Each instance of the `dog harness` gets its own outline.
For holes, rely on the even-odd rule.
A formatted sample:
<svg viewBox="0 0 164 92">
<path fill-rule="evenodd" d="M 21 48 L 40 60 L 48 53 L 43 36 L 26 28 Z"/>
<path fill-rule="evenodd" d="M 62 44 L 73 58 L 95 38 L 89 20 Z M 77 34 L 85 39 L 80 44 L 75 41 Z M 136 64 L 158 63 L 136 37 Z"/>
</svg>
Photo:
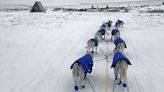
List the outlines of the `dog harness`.
<svg viewBox="0 0 164 92">
<path fill-rule="evenodd" d="M 119 43 L 123 42 L 125 44 L 125 48 L 127 48 L 126 44 L 119 36 L 114 42 L 114 43 L 116 46 L 117 47 Z"/>
<path fill-rule="evenodd" d="M 116 52 L 114 56 L 113 61 L 111 67 L 112 68 L 114 68 L 116 65 L 120 60 L 124 60 L 130 65 L 132 65 L 128 58 L 124 56 L 121 52 Z"/>
</svg>

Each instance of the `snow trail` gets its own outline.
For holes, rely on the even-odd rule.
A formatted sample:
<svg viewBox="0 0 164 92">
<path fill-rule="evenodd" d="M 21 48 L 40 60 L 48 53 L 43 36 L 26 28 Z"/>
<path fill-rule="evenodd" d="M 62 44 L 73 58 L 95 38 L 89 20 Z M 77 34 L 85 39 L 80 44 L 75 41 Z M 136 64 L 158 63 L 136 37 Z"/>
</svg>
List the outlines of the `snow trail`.
<svg viewBox="0 0 164 92">
<path fill-rule="evenodd" d="M 73 81 L 71 73 L 70 66 L 74 61 L 86 53 L 85 47 L 88 40 L 93 37 L 95 33 L 99 28 L 104 20 L 106 22 L 109 18 L 115 22 L 118 18 L 125 21 L 125 27 L 121 29 L 121 36 L 125 41 L 127 45 L 127 49 L 125 51 L 126 56 L 129 58 L 132 63 L 128 70 L 128 80 L 130 88 L 130 92 L 159 92 L 163 91 L 164 79 L 163 80 L 164 75 L 162 70 L 164 70 L 163 58 L 164 44 L 163 45 L 164 38 L 163 33 L 164 35 L 163 27 L 164 23 L 163 14 L 138 13 L 139 12 L 121 13 L 99 13 L 71 12 L 73 13 L 65 12 L 52 12 L 44 14 L 32 14 L 25 12 L 0 12 L 0 70 L 1 75 L 0 76 L 0 91 L 7 92 L 46 92 L 44 91 L 52 92 L 56 91 L 61 92 L 72 92 L 73 88 Z M 96 91 L 97 92 L 112 92 L 113 85 L 114 79 L 114 74 L 112 69 L 110 69 L 111 62 L 107 63 L 106 59 L 98 62 L 94 62 L 93 73 L 87 76 L 89 79 Z M 114 48 L 114 43 L 109 42 L 107 51 L 107 42 L 101 41 L 99 47 L 106 53 L 110 54 Z M 94 56 L 94 60 L 99 60 L 105 58 L 102 52 L 98 48 L 98 54 Z M 80 90 L 83 92 L 91 92 L 92 90 L 87 81 L 83 81 L 87 88 Z M 124 92 L 120 86 L 116 86 L 116 92 Z M 110 56 L 108 61 L 112 61 L 112 56 Z"/>
</svg>

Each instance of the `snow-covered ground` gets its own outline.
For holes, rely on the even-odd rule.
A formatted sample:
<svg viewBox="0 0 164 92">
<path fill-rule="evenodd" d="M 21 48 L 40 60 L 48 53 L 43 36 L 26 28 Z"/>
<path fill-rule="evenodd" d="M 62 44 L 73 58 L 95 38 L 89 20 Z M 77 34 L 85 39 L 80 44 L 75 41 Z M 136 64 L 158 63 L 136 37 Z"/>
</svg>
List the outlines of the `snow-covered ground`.
<svg viewBox="0 0 164 92">
<path fill-rule="evenodd" d="M 73 81 L 71 73 L 70 66 L 74 61 L 86 53 L 85 47 L 88 39 L 92 38 L 95 33 L 99 28 L 103 21 L 113 20 L 114 22 L 118 19 L 125 20 L 125 26 L 121 30 L 121 37 L 126 41 L 127 47 L 125 53 L 132 63 L 132 66 L 129 67 L 128 74 L 128 80 L 130 88 L 130 92 L 160 92 L 164 91 L 163 84 L 164 86 L 164 72 L 163 74 L 164 66 L 163 60 L 164 54 L 164 35 L 163 37 L 164 31 L 164 13 L 140 13 L 135 10 L 127 13 L 114 13 L 82 12 L 57 12 L 47 11 L 47 13 L 30 13 L 25 11 L 23 12 L 0 12 L 0 92 L 73 92 Z M 106 62 L 105 60 L 96 62 L 95 61 L 92 74 L 87 76 L 88 78 L 97 92 L 102 92 L 106 91 L 107 86 L 107 92 L 112 92 L 114 77 L 113 71 L 114 70 L 110 69 L 111 62 L 106 67 Z M 111 53 L 114 47 L 113 43 L 109 42 L 108 52 L 105 47 L 107 46 L 105 42 L 100 42 L 100 48 L 106 53 Z M 81 90 L 81 92 L 93 92 L 87 81 L 85 80 L 86 88 Z M 98 54 L 94 56 L 94 60 L 98 60 L 104 58 L 102 52 L 98 49 Z M 123 92 L 119 86 L 116 86 L 116 92 Z M 108 58 L 111 61 L 112 57 Z M 107 85 L 106 82 L 106 77 L 107 79 Z"/>
</svg>

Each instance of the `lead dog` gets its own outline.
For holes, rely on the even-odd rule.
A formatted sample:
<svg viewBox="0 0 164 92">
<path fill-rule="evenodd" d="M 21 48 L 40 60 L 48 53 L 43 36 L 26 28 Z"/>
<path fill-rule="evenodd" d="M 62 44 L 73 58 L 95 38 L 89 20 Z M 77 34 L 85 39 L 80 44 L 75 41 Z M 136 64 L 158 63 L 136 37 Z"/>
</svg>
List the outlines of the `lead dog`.
<svg viewBox="0 0 164 92">
<path fill-rule="evenodd" d="M 118 29 L 112 29 L 111 36 L 111 41 L 113 41 L 113 36 L 114 38 L 115 41 L 119 36 L 120 38 L 120 31 L 119 33 Z"/>
<path fill-rule="evenodd" d="M 115 25 L 116 29 L 119 29 L 117 28 L 122 27 L 123 28 L 124 23 L 125 25 L 124 21 L 118 19 Z"/>
<path fill-rule="evenodd" d="M 112 23 L 114 23 L 110 20 L 107 22 L 106 23 L 108 27 L 108 31 L 112 26 Z"/>
<path fill-rule="evenodd" d="M 115 41 L 114 39 L 115 49 L 113 50 L 114 54 L 116 51 L 119 51 L 123 53 L 124 49 L 127 48 L 126 43 L 125 44 L 124 40 L 122 40 L 119 36 Z"/>
<path fill-rule="evenodd" d="M 87 48 L 87 52 L 94 52 L 94 47 L 95 49 L 96 55 L 97 53 L 98 40 L 97 37 L 95 37 L 91 39 L 87 42 L 86 50 Z"/>
<path fill-rule="evenodd" d="M 93 56 L 93 52 L 89 53 L 88 53 L 77 60 L 71 65 L 71 69 L 74 69 L 72 70 L 72 74 L 74 81 L 75 85 L 74 86 L 75 91 L 78 91 L 79 89 L 80 87 L 80 89 L 85 87 L 85 85 L 82 85 L 82 82 L 84 78 L 85 80 L 87 73 L 91 73 L 92 72 L 93 62 L 92 58 Z"/>
<path fill-rule="evenodd" d="M 131 63 L 128 58 L 124 56 L 121 52 L 116 52 L 114 56 L 111 68 L 114 68 L 115 80 L 116 80 L 120 81 L 118 83 L 118 85 L 123 84 L 123 87 L 127 87 L 127 73 L 128 65 L 131 65 Z"/>
<path fill-rule="evenodd" d="M 105 28 L 106 30 L 110 30 L 111 27 L 113 22 L 110 20 L 108 22 L 104 22 L 102 26 L 101 27 L 101 28 Z"/>
</svg>

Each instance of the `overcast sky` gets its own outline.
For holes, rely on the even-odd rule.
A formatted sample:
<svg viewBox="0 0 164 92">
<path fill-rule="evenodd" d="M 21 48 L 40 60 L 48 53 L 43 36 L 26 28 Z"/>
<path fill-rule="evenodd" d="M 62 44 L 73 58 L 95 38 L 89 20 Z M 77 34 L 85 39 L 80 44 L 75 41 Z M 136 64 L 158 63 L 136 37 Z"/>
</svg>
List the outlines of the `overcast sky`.
<svg viewBox="0 0 164 92">
<path fill-rule="evenodd" d="M 47 5 L 45 6 L 52 5 L 74 5 L 82 3 L 103 3 L 106 2 L 104 3 L 109 2 L 118 2 L 133 1 L 158 1 L 156 2 L 161 1 L 163 0 L 39 0 L 37 1 L 41 1 L 43 5 Z M 37 0 L 0 0 L 0 4 L 20 4 L 33 5 L 33 3 Z"/>
</svg>

